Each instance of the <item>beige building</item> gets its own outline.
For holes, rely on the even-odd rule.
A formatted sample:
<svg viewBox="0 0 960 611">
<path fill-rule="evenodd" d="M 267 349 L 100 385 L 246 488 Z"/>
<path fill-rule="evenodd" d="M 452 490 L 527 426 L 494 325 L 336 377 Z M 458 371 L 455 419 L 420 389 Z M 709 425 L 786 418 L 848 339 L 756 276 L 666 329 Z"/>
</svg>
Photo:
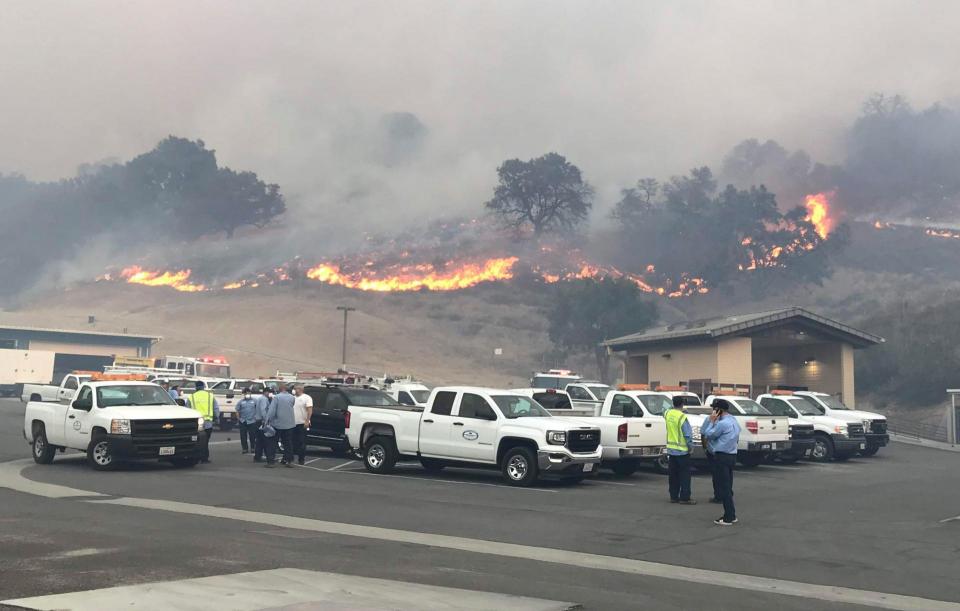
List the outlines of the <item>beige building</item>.
<svg viewBox="0 0 960 611">
<path fill-rule="evenodd" d="M 885 341 L 879 337 L 797 307 L 791 307 L 766 312 L 729 316 L 669 325 L 607 341 L 605 345 L 623 360 L 623 382 L 686 386 L 692 391 L 705 394 L 722 390 L 755 396 L 772 389 L 821 391 L 839 396 L 848 405 L 854 405 L 854 351 Z"/>
</svg>

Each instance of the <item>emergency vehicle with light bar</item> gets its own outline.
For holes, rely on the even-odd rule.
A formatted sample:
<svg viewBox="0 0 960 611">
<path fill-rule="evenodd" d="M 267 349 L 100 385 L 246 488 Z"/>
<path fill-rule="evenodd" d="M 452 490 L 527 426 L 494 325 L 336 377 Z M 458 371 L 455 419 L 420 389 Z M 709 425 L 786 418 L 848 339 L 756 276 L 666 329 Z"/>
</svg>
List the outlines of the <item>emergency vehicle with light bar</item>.
<svg viewBox="0 0 960 611">
<path fill-rule="evenodd" d="M 154 460 L 167 461 L 178 467 L 192 467 L 197 463 L 202 445 L 207 440 L 203 432 L 203 419 L 192 409 L 177 405 L 160 385 L 143 380 L 143 376 L 116 374 L 94 374 L 80 385 L 75 397 L 63 402 L 29 401 L 25 408 L 23 436 L 31 446 L 34 460 L 39 464 L 50 464 L 59 450 L 74 449 L 85 452 L 90 465 L 96 470 L 110 470 L 122 462 L 134 460 Z"/>
</svg>

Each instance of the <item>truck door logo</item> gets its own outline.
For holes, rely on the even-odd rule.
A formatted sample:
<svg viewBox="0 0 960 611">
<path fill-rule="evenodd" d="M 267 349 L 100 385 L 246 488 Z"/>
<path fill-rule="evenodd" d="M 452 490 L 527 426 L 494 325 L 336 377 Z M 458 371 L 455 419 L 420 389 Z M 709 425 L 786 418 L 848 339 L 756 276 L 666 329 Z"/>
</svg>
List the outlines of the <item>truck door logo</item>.
<svg viewBox="0 0 960 611">
<path fill-rule="evenodd" d="M 465 430 L 462 435 L 464 439 L 469 441 L 473 441 L 478 439 L 479 435 L 476 431 L 470 430 Z"/>
<path fill-rule="evenodd" d="M 79 431 L 81 428 L 81 423 L 79 420 L 75 420 L 73 424 L 73 429 Z"/>
</svg>

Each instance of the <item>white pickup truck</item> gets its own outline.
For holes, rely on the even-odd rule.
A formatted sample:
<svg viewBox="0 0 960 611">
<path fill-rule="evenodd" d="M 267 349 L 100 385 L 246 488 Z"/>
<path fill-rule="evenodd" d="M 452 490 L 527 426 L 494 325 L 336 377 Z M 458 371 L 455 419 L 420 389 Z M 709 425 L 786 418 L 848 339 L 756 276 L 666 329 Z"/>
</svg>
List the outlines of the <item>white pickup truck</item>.
<svg viewBox="0 0 960 611">
<path fill-rule="evenodd" d="M 394 382 L 382 390 L 402 405 L 425 407 L 430 394 L 430 389 L 425 385 L 418 383 L 398 383 Z"/>
<path fill-rule="evenodd" d="M 449 465 L 458 466 L 497 468 L 510 485 L 531 486 L 541 477 L 578 482 L 594 472 L 601 459 L 600 430 L 573 419 L 554 417 L 534 400 L 511 391 L 469 387 L 438 387 L 432 391 L 426 407 L 406 406 L 349 406 L 345 415 L 346 435 L 351 448 L 359 449 L 366 469 L 372 473 L 390 473 L 399 459 L 418 459 L 427 471 L 436 472 Z"/>
<path fill-rule="evenodd" d="M 633 390 L 613 390 L 607 393 L 596 417 L 577 417 L 578 420 L 598 427 L 601 431 L 601 444 L 603 448 L 602 466 L 612 469 L 616 475 L 625 476 L 633 474 L 644 461 L 656 464 L 666 450 L 666 426 L 662 415 L 669 405 L 669 400 L 661 393 Z"/>
<path fill-rule="evenodd" d="M 65 376 L 59 385 L 31 384 L 24 384 L 21 396 L 21 401 L 25 402 L 32 401 L 47 401 L 51 402 L 72 400 L 80 385 L 85 382 L 91 379 L 91 374 L 72 373 Z"/>
<path fill-rule="evenodd" d="M 826 462 L 831 460 L 844 461 L 866 448 L 866 440 L 862 423 L 858 421 L 853 422 L 826 415 L 819 409 L 805 400 L 795 396 L 771 393 L 758 396 L 757 401 L 772 413 L 791 417 L 791 429 L 794 429 L 793 420 L 806 423 L 813 428 L 812 437 L 813 441 L 810 455 L 813 460 L 820 462 Z"/>
<path fill-rule="evenodd" d="M 193 467 L 198 460 L 200 445 L 207 440 L 202 434 L 203 420 L 194 410 L 177 405 L 159 385 L 146 382 L 116 381 L 83 382 L 74 400 L 64 402 L 28 402 L 25 410 L 23 435 L 32 448 L 33 459 L 40 464 L 50 464 L 58 450 L 73 449 L 84 451 L 91 466 L 98 470 L 109 470 L 121 462 L 132 460 L 166 460 L 179 467 Z"/>
<path fill-rule="evenodd" d="M 789 419 L 781 416 L 774 416 L 756 401 L 747 397 L 722 395 L 710 395 L 705 402 L 707 406 L 714 406 L 715 402 L 725 401 L 729 406 L 729 413 L 737 419 L 741 430 L 738 446 L 738 459 L 744 467 L 754 467 L 780 453 L 790 450 L 792 446 L 789 436 Z M 689 411 L 698 408 L 688 408 Z"/>
<path fill-rule="evenodd" d="M 589 409 L 593 411 L 595 415 L 599 415 L 600 409 L 606 397 L 612 390 L 611 386 L 597 382 L 582 382 L 568 384 L 564 389 L 568 396 L 574 409 Z"/>
<path fill-rule="evenodd" d="M 875 455 L 881 447 L 886 446 L 889 442 L 889 436 L 887 430 L 887 420 L 885 416 L 875 413 L 850 409 L 835 397 L 826 393 L 807 391 L 796 391 L 793 396 L 802 398 L 825 415 L 841 419 L 851 423 L 862 423 L 866 440 L 866 447 L 858 453 L 867 457 Z"/>
</svg>

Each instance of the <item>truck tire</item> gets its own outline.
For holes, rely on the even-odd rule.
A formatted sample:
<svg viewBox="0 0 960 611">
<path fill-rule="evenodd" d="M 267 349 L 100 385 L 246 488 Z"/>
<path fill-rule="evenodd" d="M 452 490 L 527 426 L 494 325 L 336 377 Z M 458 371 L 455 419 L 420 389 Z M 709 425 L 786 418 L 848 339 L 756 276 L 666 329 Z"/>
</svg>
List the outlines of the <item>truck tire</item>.
<svg viewBox="0 0 960 611">
<path fill-rule="evenodd" d="M 528 447 L 518 446 L 508 450 L 502 459 L 501 468 L 504 479 L 511 485 L 525 487 L 529 487 L 536 482 L 538 474 L 538 466 L 535 455 Z"/>
<path fill-rule="evenodd" d="M 368 472 L 379 474 L 386 474 L 392 472 L 397 460 L 397 452 L 394 440 L 390 437 L 382 436 L 374 436 L 369 439 L 365 445 L 363 451 L 363 463 Z"/>
<path fill-rule="evenodd" d="M 873 443 L 867 443 L 865 450 L 861 450 L 857 453 L 863 457 L 871 457 L 877 454 L 881 446 L 877 444 Z"/>
<path fill-rule="evenodd" d="M 612 469 L 615 475 L 622 477 L 627 477 L 633 475 L 638 470 L 639 466 L 638 462 L 633 460 L 620 460 L 612 464 Z"/>
<path fill-rule="evenodd" d="M 115 466 L 115 462 L 106 436 L 101 433 L 94 435 L 87 449 L 87 458 L 89 463 L 94 470 L 103 471 L 107 471 L 112 470 Z"/>
<path fill-rule="evenodd" d="M 752 452 L 750 453 L 744 453 L 739 456 L 739 461 L 744 468 L 755 468 L 766 460 L 768 454 Z"/>
<path fill-rule="evenodd" d="M 32 444 L 32 453 L 34 461 L 39 464 L 48 464 L 52 463 L 56 452 L 56 447 L 50 445 L 46 437 L 44 425 L 40 424 L 34 436 Z"/>
<path fill-rule="evenodd" d="M 440 472 L 444 469 L 445 465 L 443 462 L 437 459 L 427 458 L 421 457 L 420 461 L 425 471 L 432 474 L 435 474 Z"/>
<path fill-rule="evenodd" d="M 669 458 L 667 454 L 660 454 L 654 462 L 653 461 L 654 470 L 658 473 L 662 475 L 669 473 Z"/>
<path fill-rule="evenodd" d="M 833 441 L 828 435 L 822 434 L 816 434 L 814 438 L 814 446 L 811 451 L 811 459 L 817 462 L 828 462 L 833 459 L 835 453 Z"/>
</svg>

